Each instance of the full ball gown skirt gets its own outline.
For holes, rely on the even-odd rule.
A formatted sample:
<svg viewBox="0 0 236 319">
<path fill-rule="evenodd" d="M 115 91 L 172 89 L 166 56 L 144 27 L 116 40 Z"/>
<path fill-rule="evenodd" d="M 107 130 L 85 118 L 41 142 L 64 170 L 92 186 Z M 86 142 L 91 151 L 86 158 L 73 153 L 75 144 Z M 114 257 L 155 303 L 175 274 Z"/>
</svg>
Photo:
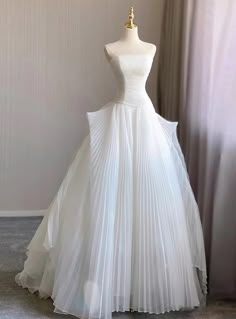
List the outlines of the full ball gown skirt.
<svg viewBox="0 0 236 319">
<path fill-rule="evenodd" d="M 118 85 L 117 97 L 97 111 L 87 113 L 89 132 L 75 156 L 59 189 L 27 249 L 27 257 L 22 272 L 16 275 L 16 282 L 33 293 L 37 291 L 42 298 L 52 297 L 56 312 L 72 314 L 81 318 L 101 318 L 110 319 L 114 311 L 134 311 L 154 313 L 193 308 L 203 304 L 207 293 L 205 255 L 202 231 L 198 208 L 191 189 L 183 156 L 177 139 L 176 130 L 177 123 L 167 121 L 155 112 L 153 105 L 145 90 L 145 84 L 152 65 L 152 58 L 144 55 L 120 55 L 110 60 Z"/>
</svg>

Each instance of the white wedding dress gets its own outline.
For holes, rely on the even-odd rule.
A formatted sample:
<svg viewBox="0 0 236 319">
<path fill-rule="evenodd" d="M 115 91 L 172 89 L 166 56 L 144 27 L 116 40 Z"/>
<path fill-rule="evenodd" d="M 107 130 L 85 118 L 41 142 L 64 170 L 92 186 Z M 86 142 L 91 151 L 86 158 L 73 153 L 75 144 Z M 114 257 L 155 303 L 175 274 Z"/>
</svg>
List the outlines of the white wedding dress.
<svg viewBox="0 0 236 319">
<path fill-rule="evenodd" d="M 204 303 L 206 292 L 206 270 L 204 244 L 198 208 L 191 189 L 182 153 L 176 135 L 177 122 L 169 122 L 156 113 L 151 101 L 146 92 L 145 84 L 152 65 L 152 57 L 145 55 L 122 55 L 111 58 L 110 63 L 118 82 L 118 93 L 116 98 L 97 111 L 87 113 L 90 131 L 76 154 L 58 191 L 27 249 L 27 257 L 23 271 L 16 276 L 16 282 L 33 293 L 37 291 L 42 298 L 50 297 L 54 300 L 55 312 L 72 314 L 81 318 L 101 318 L 110 319 L 114 311 L 134 311 L 154 313 L 193 308 Z"/>
</svg>

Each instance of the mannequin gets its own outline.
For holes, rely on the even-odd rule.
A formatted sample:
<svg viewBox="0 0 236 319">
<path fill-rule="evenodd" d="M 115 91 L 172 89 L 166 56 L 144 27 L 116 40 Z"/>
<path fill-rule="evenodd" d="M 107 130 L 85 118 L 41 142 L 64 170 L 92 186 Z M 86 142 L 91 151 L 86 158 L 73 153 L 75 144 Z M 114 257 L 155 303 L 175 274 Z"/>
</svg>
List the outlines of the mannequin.
<svg viewBox="0 0 236 319">
<path fill-rule="evenodd" d="M 117 41 L 112 43 L 106 44 L 104 48 L 107 59 L 110 60 L 112 56 L 125 55 L 135 55 L 139 54 L 148 55 L 152 57 L 154 57 L 156 51 L 156 47 L 154 44 L 145 42 L 141 40 L 140 39 L 138 33 L 138 27 L 137 25 L 133 23 L 134 18 L 133 7 L 131 7 L 129 17 L 129 21 L 124 25 L 121 36 L 120 40 Z"/>
<path fill-rule="evenodd" d="M 96 111 L 87 112 L 89 133 L 81 145 L 66 175 L 43 220 L 28 247 L 27 257 L 22 272 L 16 275 L 16 283 L 32 292 L 38 291 L 42 298 L 52 297 L 55 308 L 54 312 L 71 314 L 79 318 L 96 319 L 112 319 L 112 312 L 134 311 L 159 314 L 169 311 L 198 307 L 206 295 L 206 270 L 203 237 L 198 209 L 189 182 L 176 132 L 177 122 L 169 122 L 157 114 L 144 86 L 150 73 L 156 48 L 153 44 L 143 42 L 139 39 L 137 26 L 133 22 L 133 8 L 131 8 L 128 24 L 126 23 L 119 41 L 105 45 L 105 51 L 117 82 L 117 96 Z"/>
</svg>

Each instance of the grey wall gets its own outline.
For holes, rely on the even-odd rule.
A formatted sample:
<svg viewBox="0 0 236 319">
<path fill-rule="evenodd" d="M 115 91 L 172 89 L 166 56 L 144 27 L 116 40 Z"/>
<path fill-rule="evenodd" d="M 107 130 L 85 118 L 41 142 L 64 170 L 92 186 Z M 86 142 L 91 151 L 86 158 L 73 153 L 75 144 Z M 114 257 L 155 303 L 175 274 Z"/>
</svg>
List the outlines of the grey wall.
<svg viewBox="0 0 236 319">
<path fill-rule="evenodd" d="M 127 20 L 128 9 L 131 4 L 135 6 L 136 21 L 139 26 L 140 37 L 145 41 L 159 44 L 161 20 L 162 16 L 163 0 L 133 1 L 113 0 L 0 0 L 0 210 L 34 210 L 47 208 L 58 189 L 69 165 L 82 140 L 88 131 L 86 112 L 97 110 L 112 98 L 115 90 L 112 72 L 106 60 L 103 49 L 104 44 L 115 41 L 119 38 L 123 23 Z M 149 79 L 147 89 L 152 100 L 156 105 L 156 79 L 158 56 L 158 50 Z"/>
</svg>

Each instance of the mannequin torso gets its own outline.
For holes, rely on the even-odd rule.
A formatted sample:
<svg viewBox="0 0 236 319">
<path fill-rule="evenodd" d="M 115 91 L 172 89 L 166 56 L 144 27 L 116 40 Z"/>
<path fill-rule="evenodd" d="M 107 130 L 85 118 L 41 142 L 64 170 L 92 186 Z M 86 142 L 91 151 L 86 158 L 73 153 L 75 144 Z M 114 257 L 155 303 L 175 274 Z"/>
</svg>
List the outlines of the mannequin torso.
<svg viewBox="0 0 236 319">
<path fill-rule="evenodd" d="M 152 57 L 154 57 L 156 51 L 156 47 L 154 44 L 141 41 L 138 35 L 138 27 L 136 26 L 135 28 L 131 29 L 124 27 L 123 32 L 121 37 L 118 41 L 111 43 L 105 45 L 104 48 L 107 59 L 110 60 L 112 56 L 127 55 L 138 55 L 136 54 L 144 55 L 148 55 Z"/>
</svg>

